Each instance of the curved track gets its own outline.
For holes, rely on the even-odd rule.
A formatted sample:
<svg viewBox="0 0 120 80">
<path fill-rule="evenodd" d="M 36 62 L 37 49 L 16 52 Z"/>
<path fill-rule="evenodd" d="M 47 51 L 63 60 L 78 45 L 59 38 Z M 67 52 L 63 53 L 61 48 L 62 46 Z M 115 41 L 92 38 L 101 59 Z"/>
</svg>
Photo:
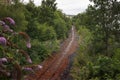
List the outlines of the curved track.
<svg viewBox="0 0 120 80">
<path fill-rule="evenodd" d="M 29 75 L 26 80 L 60 80 L 60 76 L 63 71 L 67 68 L 69 58 L 68 60 L 68 58 L 70 55 L 74 53 L 77 47 L 77 42 L 76 37 L 75 28 L 76 27 L 72 26 L 71 32 L 68 39 L 66 39 L 61 47 L 60 51 L 51 57 L 50 57 L 43 62 L 42 64 L 43 68 L 33 74 Z"/>
</svg>

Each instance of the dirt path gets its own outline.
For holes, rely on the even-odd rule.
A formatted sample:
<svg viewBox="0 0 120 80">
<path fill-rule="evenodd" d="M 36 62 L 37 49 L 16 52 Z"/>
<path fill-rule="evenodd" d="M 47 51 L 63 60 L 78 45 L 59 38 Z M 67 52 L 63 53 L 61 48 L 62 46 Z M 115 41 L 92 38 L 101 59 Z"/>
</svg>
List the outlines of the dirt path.
<svg viewBox="0 0 120 80">
<path fill-rule="evenodd" d="M 77 47 L 76 35 L 75 31 L 75 27 L 73 26 L 72 25 L 71 34 L 70 33 L 69 38 L 65 40 L 62 46 L 61 47 L 60 51 L 51 57 L 50 57 L 43 62 L 42 64 L 43 68 L 36 72 L 36 73 L 29 76 L 28 76 L 27 80 L 60 80 L 60 76 L 63 71 L 67 68 L 68 62 L 68 57 L 75 52 L 75 51 Z"/>
</svg>

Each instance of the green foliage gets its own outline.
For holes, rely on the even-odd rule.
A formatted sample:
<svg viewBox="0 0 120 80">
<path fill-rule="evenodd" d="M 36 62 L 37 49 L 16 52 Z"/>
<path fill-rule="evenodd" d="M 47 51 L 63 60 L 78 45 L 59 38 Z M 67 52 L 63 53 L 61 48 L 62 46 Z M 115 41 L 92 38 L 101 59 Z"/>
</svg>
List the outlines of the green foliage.
<svg viewBox="0 0 120 80">
<path fill-rule="evenodd" d="M 108 79 L 114 80 L 118 80 L 116 78 L 118 77 L 119 79 L 118 75 L 120 74 L 120 70 L 118 65 L 120 65 L 120 63 L 116 60 L 115 59 L 103 56 L 99 56 L 97 60 L 97 61 L 94 62 L 92 66 L 91 64 L 91 68 L 89 64 L 88 67 L 90 71 L 90 78 L 96 78 L 96 77 L 100 80 L 110 80 Z"/>
<path fill-rule="evenodd" d="M 68 34 L 68 28 L 67 30 L 68 26 L 70 30 L 70 28 L 67 24 L 67 23 L 69 20 L 68 18 L 66 22 L 65 19 L 66 18 L 61 11 L 57 10 L 55 0 L 43 0 L 42 3 L 42 5 L 37 7 L 37 5 L 36 7 L 32 1 L 30 1 L 26 6 L 25 4 L 26 11 L 25 9 L 26 19 L 28 22 L 27 29 L 26 31 L 30 36 L 33 40 L 34 41 L 38 42 L 39 43 L 35 45 L 37 46 L 33 46 L 32 50 L 31 48 L 31 53 L 37 53 L 33 55 L 36 56 L 38 56 L 39 51 L 41 53 L 40 57 L 41 57 L 43 58 L 39 58 L 35 61 L 42 61 L 44 59 L 53 52 L 59 50 L 59 41 L 56 39 L 62 39 L 66 38 L 66 37 Z M 44 50 L 48 50 L 48 53 L 46 53 L 47 56 L 44 55 L 44 52 L 42 52 L 42 48 Z M 40 46 L 42 47 L 40 51 Z M 33 44 L 35 43 L 33 42 L 32 42 Z M 34 48 L 35 47 L 37 48 Z"/>
<path fill-rule="evenodd" d="M 39 15 L 40 13 L 39 17 L 38 15 L 40 23 L 46 23 L 46 21 L 49 25 L 53 25 L 53 20 L 55 16 L 54 17 L 54 13 L 56 10 L 56 5 L 55 0 L 43 0 L 41 5 Z"/>
<path fill-rule="evenodd" d="M 105 52 L 104 53 L 109 56 L 109 51 L 108 53 L 110 42 L 109 44 L 109 39 L 113 39 L 113 40 L 116 38 L 111 38 L 111 36 L 117 36 L 118 33 L 119 35 L 119 31 L 118 27 L 120 24 L 119 25 L 119 20 L 118 20 L 119 18 L 118 15 L 119 17 L 119 12 L 115 11 L 117 12 L 114 11 L 116 7 L 117 6 L 118 8 L 116 9 L 120 9 L 120 7 L 118 5 L 119 5 L 119 1 L 113 0 L 115 1 L 111 1 L 107 0 L 105 1 L 99 0 L 101 1 L 90 0 L 93 1 L 95 5 L 93 6 L 92 7 L 96 10 L 91 9 L 93 10 L 92 12 L 94 13 L 92 13 L 95 18 L 96 22 L 98 22 L 100 23 L 96 25 L 99 25 L 99 29 L 98 30 L 96 30 L 100 32 L 101 30 L 103 38 L 100 40 L 102 40 L 104 45 L 103 47 Z M 112 33 L 115 32 L 116 32 L 116 34 Z M 91 12 L 90 9 L 89 11 Z M 116 17 L 117 17 L 118 17 L 117 19 Z M 97 31 L 96 33 L 98 33 Z M 100 33 L 99 35 L 101 35 Z M 114 22 L 115 21 L 117 22 Z"/>
<path fill-rule="evenodd" d="M 32 54 L 30 55 L 32 58 L 34 63 L 37 63 L 42 61 L 47 57 L 51 55 L 51 53 L 55 52 L 59 50 L 60 41 L 56 39 L 65 39 L 68 35 L 68 29 L 72 28 L 71 27 L 69 19 L 66 18 L 61 11 L 57 10 L 55 0 L 43 0 L 41 6 L 36 7 L 32 1 L 31 1 L 26 5 L 25 6 L 25 15 L 26 15 L 25 17 L 28 22 L 27 29 L 26 31 L 29 35 L 33 41 L 32 40 L 33 48 L 32 46 L 31 50 L 27 50 Z M 69 21 L 69 25 L 67 24 Z M 36 57 L 38 58 L 33 58 Z M 38 56 L 40 57 L 37 57 Z"/>
<path fill-rule="evenodd" d="M 42 5 L 38 7 L 36 7 L 33 3 L 33 2 L 28 3 L 26 6 L 27 11 L 26 12 L 25 14 L 27 14 L 26 19 L 29 21 L 27 29 L 28 28 L 27 30 L 26 30 L 29 35 L 33 38 L 38 39 L 41 41 L 44 41 L 49 40 L 43 37 L 46 37 L 44 36 L 48 37 L 48 35 L 49 35 L 49 39 L 50 38 L 51 35 L 52 38 L 52 35 L 58 34 L 56 35 L 57 39 L 63 39 L 67 37 L 68 35 L 68 31 L 71 27 L 70 28 L 71 24 L 70 26 L 71 23 L 69 19 L 65 17 L 61 11 L 57 10 L 55 1 L 46 0 L 46 1 L 43 0 L 42 3 Z M 48 30 L 48 33 L 51 33 L 50 35 L 48 34 L 47 35 L 43 35 L 45 34 L 45 29 Z M 41 26 L 45 26 L 43 27 L 41 28 Z M 48 27 L 50 27 L 49 30 L 48 29 Z M 53 28 L 54 30 L 52 30 L 52 26 Z M 53 36 L 54 38 L 53 39 L 56 37 L 54 36 Z M 42 29 L 43 28 L 43 31 Z M 55 34 L 54 32 L 55 31 Z M 34 35 L 35 34 L 37 35 Z"/>
<path fill-rule="evenodd" d="M 46 46 L 37 40 L 33 40 L 32 42 L 32 46 L 33 45 L 31 49 L 29 50 L 31 54 L 29 55 L 31 56 L 33 61 L 36 63 L 38 63 L 42 61 L 47 57 L 50 55 L 50 50 L 46 48 Z"/>
<path fill-rule="evenodd" d="M 59 10 L 55 12 L 55 19 L 53 21 L 53 26 L 55 30 L 57 35 L 57 39 L 66 39 L 64 38 L 68 37 L 68 33 L 71 28 L 71 22 L 69 18 L 68 18 L 64 15 L 63 14 L 60 10 Z"/>
<path fill-rule="evenodd" d="M 118 57 L 118 60 L 115 56 L 112 58 L 104 56 L 94 56 L 96 57 L 92 56 L 88 56 L 88 54 L 86 54 L 80 53 L 76 59 L 74 60 L 75 62 L 74 61 L 74 66 L 71 71 L 71 75 L 72 75 L 74 79 L 81 80 L 97 80 L 95 79 L 100 80 L 119 80 L 120 78 L 119 79 L 120 71 L 120 62 Z M 94 59 L 92 62 L 91 58 L 95 58 Z M 120 56 L 116 55 L 119 57 L 120 57 Z M 88 59 L 89 57 L 89 61 Z"/>
<path fill-rule="evenodd" d="M 52 52 L 55 52 L 59 50 L 59 41 L 55 40 L 51 41 L 41 42 L 37 39 L 33 39 L 35 40 L 32 40 L 31 44 L 32 42 L 32 48 L 29 50 L 28 50 L 31 54 L 30 55 L 32 59 L 35 64 L 37 63 L 38 64 L 43 61 L 46 57 L 50 56 Z"/>
<path fill-rule="evenodd" d="M 90 53 L 89 49 L 90 51 L 91 49 L 91 45 L 93 37 L 92 33 L 88 30 L 90 29 L 85 28 L 85 26 L 79 26 L 78 32 L 79 36 L 79 42 L 78 40 L 79 44 L 79 52 L 82 52 L 82 54 L 88 54 L 88 51 Z"/>
<path fill-rule="evenodd" d="M 45 24 L 41 25 L 39 25 L 37 29 L 38 31 L 38 35 L 39 33 L 38 39 L 41 41 L 54 40 L 56 39 L 56 34 L 53 28 L 54 27 L 49 26 Z"/>
<path fill-rule="evenodd" d="M 27 31 L 30 36 L 34 39 L 39 39 L 37 40 L 42 41 L 55 40 L 56 38 L 56 33 L 52 26 L 48 26 L 47 24 L 39 24 L 37 21 L 32 24 L 32 25 L 34 25 L 30 27 L 31 26 L 29 26 Z M 35 26 L 37 27 L 32 27 Z"/>
<path fill-rule="evenodd" d="M 108 56 L 112 56 L 113 52 L 113 49 L 116 47 L 112 45 L 115 45 L 116 43 L 119 44 L 119 38 L 117 36 L 119 35 L 119 31 L 118 26 L 120 25 L 119 22 L 119 12 L 117 11 L 115 11 L 116 5 L 118 10 L 120 9 L 119 5 L 119 1 L 115 0 L 111 1 L 113 0 L 108 1 L 110 0 L 102 1 L 104 0 L 89 0 L 91 1 L 95 4 L 93 5 L 89 5 L 86 11 L 86 12 L 78 14 L 78 15 L 74 17 L 74 20 L 76 24 L 77 25 L 87 26 L 85 27 L 87 28 L 92 32 L 93 36 L 92 44 L 93 42 L 92 49 L 93 49 L 91 53 L 97 54 L 102 53 Z M 78 26 L 76 26 L 78 27 L 80 26 Z"/>
<path fill-rule="evenodd" d="M 116 48 L 114 51 L 115 54 L 114 54 L 113 58 L 115 58 L 120 61 L 120 57 L 119 59 L 120 55 L 120 48 Z"/>
<path fill-rule="evenodd" d="M 0 5 L 0 10 L 2 10 L 0 13 L 0 18 L 2 19 L 4 17 L 12 17 L 16 22 L 16 26 L 12 28 L 18 31 L 22 30 L 23 32 L 27 27 L 26 26 L 28 22 L 25 20 L 25 16 L 24 11 L 25 9 L 22 4 L 17 5 L 20 7 L 16 7 L 16 5 L 7 6 L 3 5 Z M 14 14 L 13 15 L 13 13 L 14 13 Z M 18 15 L 18 13 L 19 13 L 19 14 Z"/>
<path fill-rule="evenodd" d="M 75 24 L 77 27 L 78 32 L 80 36 L 80 40 L 79 43 L 80 43 L 78 52 L 77 56 L 74 61 L 73 68 L 71 71 L 71 73 L 73 77 L 73 79 L 82 80 L 119 80 L 120 78 L 120 47 L 119 36 L 118 38 L 119 33 L 120 23 L 119 24 L 120 16 L 119 18 L 120 11 L 118 11 L 120 8 L 120 1 L 116 0 L 89 0 L 91 1 L 95 4 L 93 5 L 89 5 L 86 11 L 86 12 L 78 14 L 78 15 L 73 18 L 73 20 Z"/>
<path fill-rule="evenodd" d="M 74 79 L 81 80 L 88 80 L 88 79 L 90 72 L 86 65 L 90 62 L 91 59 L 88 54 L 91 53 L 89 51 L 91 48 L 90 47 L 92 36 L 91 32 L 86 28 L 83 26 L 79 26 L 79 31 L 78 29 L 79 37 L 79 41 L 78 39 L 79 43 L 79 50 L 78 48 L 77 56 L 74 61 L 73 67 L 71 71 L 71 74 Z"/>
<path fill-rule="evenodd" d="M 54 28 L 57 34 L 57 38 L 60 39 L 65 39 L 67 35 L 66 35 L 68 30 L 67 29 L 66 25 L 64 21 L 64 19 L 63 21 L 60 17 L 59 19 L 55 19 L 54 22 Z"/>
</svg>

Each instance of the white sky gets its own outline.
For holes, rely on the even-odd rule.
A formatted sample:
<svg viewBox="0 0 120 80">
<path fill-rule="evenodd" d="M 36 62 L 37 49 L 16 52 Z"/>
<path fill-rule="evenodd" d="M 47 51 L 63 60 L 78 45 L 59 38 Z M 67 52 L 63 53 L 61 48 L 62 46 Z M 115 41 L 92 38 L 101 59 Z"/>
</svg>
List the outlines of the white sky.
<svg viewBox="0 0 120 80">
<path fill-rule="evenodd" d="M 63 12 L 63 13 L 71 15 L 75 15 L 81 12 L 85 11 L 85 10 L 90 3 L 89 0 L 56 0 L 57 6 L 59 10 L 60 8 Z M 42 0 L 34 0 L 34 2 L 36 5 L 40 5 Z M 27 2 L 30 0 L 25 0 L 23 1 Z"/>
</svg>

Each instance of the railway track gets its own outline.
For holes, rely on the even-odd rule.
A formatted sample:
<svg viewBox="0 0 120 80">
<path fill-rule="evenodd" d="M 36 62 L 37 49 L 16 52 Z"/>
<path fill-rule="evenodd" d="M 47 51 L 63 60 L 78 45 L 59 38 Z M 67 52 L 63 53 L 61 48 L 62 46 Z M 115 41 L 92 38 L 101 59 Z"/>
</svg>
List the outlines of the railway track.
<svg viewBox="0 0 120 80">
<path fill-rule="evenodd" d="M 71 33 L 69 36 L 69 38 L 64 41 L 62 47 L 61 45 L 61 49 L 58 53 L 47 59 L 42 63 L 43 68 L 38 71 L 35 72 L 35 74 L 29 75 L 27 78 L 27 80 L 60 80 L 60 76 L 62 73 L 66 68 L 69 62 L 68 59 L 69 61 L 68 57 L 75 51 L 77 46 L 76 41 L 75 29 L 74 26 L 72 26 Z"/>
</svg>

